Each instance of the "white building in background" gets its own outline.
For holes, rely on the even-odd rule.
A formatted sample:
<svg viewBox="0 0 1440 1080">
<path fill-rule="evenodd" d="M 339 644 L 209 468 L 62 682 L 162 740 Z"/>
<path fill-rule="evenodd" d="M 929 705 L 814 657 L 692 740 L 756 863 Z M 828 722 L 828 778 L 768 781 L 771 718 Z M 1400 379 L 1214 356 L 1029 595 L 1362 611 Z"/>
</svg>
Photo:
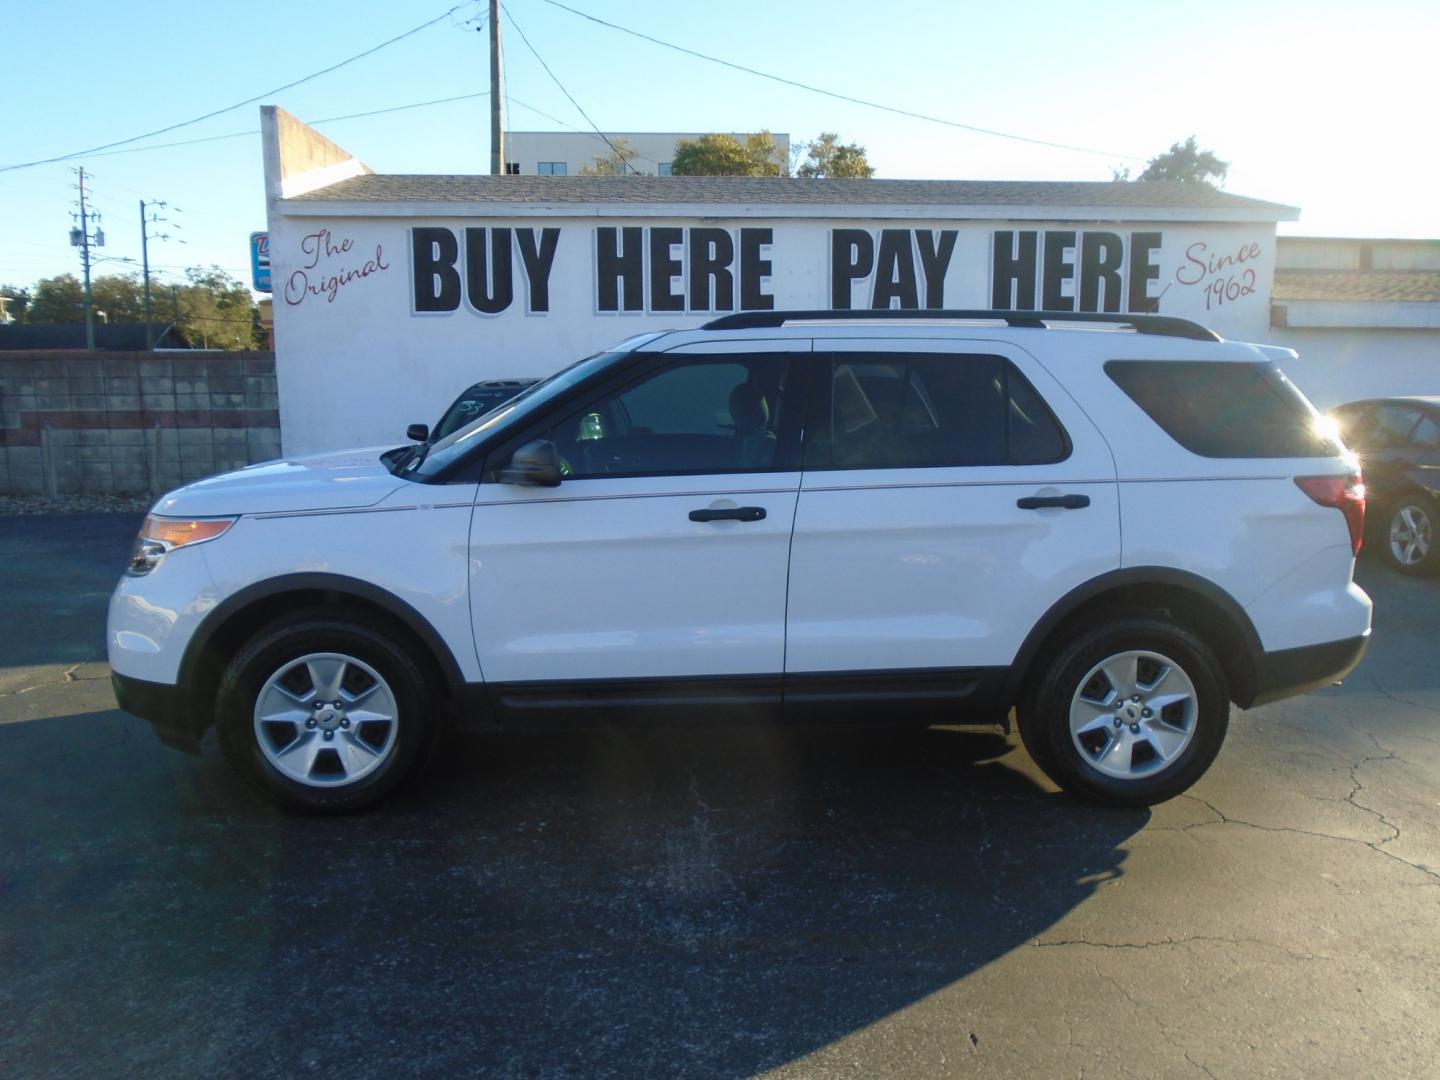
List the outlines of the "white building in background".
<svg viewBox="0 0 1440 1080">
<path fill-rule="evenodd" d="M 354 156 L 278 108 L 262 113 L 282 439 L 287 455 L 399 441 L 410 422 L 432 422 L 462 388 L 481 379 L 543 375 L 642 331 L 696 326 L 723 313 L 774 309 L 998 309 L 1165 314 L 1194 319 L 1228 338 L 1296 347 L 1302 355 L 1286 371 L 1322 407 L 1365 396 L 1440 393 L 1440 274 L 1437 243 L 1277 239 L 1276 222 L 1297 220 L 1299 210 L 1197 185 L 1173 183 L 861 180 L 784 178 L 536 175 L 486 176 L 376 175 Z"/>
<path fill-rule="evenodd" d="M 608 132 L 604 138 L 592 132 L 511 131 L 505 134 L 505 154 L 508 172 L 521 175 L 578 175 L 583 167 L 593 164 L 597 157 L 609 157 L 612 152 L 605 139 L 628 150 L 629 171 L 643 175 L 669 175 L 679 140 L 697 140 L 704 133 L 647 132 Z M 777 148 L 777 162 L 783 167 L 788 161 L 791 137 L 786 133 L 771 133 Z M 730 133 L 743 143 L 752 133 Z"/>
<path fill-rule="evenodd" d="M 1278 247 L 1270 337 L 1300 351 L 1304 367 L 1324 374 L 1301 383 L 1317 405 L 1325 407 L 1365 397 L 1408 394 L 1440 394 L 1440 240 L 1280 237 Z"/>
</svg>

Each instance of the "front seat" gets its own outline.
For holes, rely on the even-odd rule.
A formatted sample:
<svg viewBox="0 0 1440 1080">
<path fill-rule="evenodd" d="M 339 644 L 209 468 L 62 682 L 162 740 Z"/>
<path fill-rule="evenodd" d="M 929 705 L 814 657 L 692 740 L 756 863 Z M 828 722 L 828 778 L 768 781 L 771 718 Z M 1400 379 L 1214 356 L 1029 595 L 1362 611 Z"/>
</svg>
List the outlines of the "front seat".
<svg viewBox="0 0 1440 1080">
<path fill-rule="evenodd" d="M 733 388 L 729 397 L 729 410 L 733 424 L 736 447 L 735 461 L 740 468 L 764 468 L 773 464 L 776 448 L 776 436 L 768 427 L 770 417 L 768 403 L 759 388 L 750 383 L 741 383 Z"/>
</svg>

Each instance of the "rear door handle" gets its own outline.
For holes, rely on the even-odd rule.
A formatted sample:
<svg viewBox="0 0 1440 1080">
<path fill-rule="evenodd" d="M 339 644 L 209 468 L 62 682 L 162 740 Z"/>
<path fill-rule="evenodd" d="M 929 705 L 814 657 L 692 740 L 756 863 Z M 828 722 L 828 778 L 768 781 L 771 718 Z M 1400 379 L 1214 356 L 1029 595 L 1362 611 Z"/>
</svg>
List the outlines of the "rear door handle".
<svg viewBox="0 0 1440 1080">
<path fill-rule="evenodd" d="M 1019 498 L 1016 504 L 1018 508 L 1025 509 L 1057 508 L 1066 509 L 1078 509 L 1088 507 L 1091 499 L 1086 495 L 1070 494 L 1059 496 L 1032 496 Z"/>
<path fill-rule="evenodd" d="M 733 520 L 747 522 L 754 522 L 766 518 L 766 508 L 754 506 L 724 509 L 704 509 L 694 510 L 689 513 L 689 520 L 696 522 L 709 522 L 723 520 Z"/>
</svg>

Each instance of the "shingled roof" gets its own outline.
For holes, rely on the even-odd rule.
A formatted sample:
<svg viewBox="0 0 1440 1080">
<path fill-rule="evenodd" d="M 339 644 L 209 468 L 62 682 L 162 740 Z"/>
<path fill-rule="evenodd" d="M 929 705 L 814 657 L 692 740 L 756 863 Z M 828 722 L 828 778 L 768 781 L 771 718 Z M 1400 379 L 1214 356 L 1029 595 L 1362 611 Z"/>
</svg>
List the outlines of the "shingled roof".
<svg viewBox="0 0 1440 1080">
<path fill-rule="evenodd" d="M 1274 298 L 1277 302 L 1323 301 L 1330 302 L 1412 302 L 1433 303 L 1440 302 L 1440 270 L 1407 270 L 1403 271 L 1371 270 L 1279 269 L 1275 273 Z"/>
<path fill-rule="evenodd" d="M 554 205 L 559 204 L 687 204 L 839 206 L 881 206 L 1098 208 L 1229 212 L 1252 212 L 1255 220 L 1293 219 L 1299 212 L 1293 207 L 1230 194 L 1204 185 L 1175 182 L 1093 182 L 771 178 L 765 177 L 401 175 L 368 174 L 347 179 L 285 201 L 292 203 L 333 202 L 444 202 Z"/>
</svg>

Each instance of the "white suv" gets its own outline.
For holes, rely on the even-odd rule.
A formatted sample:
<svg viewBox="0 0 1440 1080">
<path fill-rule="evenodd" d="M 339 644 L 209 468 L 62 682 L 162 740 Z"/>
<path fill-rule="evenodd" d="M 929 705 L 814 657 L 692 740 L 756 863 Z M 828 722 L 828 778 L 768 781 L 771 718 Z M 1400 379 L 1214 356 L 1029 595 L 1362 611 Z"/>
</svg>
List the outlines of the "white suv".
<svg viewBox="0 0 1440 1080">
<path fill-rule="evenodd" d="M 1371 601 L 1351 580 L 1365 503 L 1356 464 L 1273 362 L 1291 351 L 1221 340 L 1198 324 L 1160 316 L 934 312 L 745 312 L 695 330 L 646 334 L 573 365 L 435 444 L 270 462 L 191 484 L 159 500 L 109 607 L 108 647 L 118 700 L 173 745 L 194 749 L 212 722 L 232 760 L 286 802 L 335 811 L 371 804 L 416 770 L 443 728 L 521 730 L 632 719 L 909 723 L 1005 722 L 1014 706 L 1028 752 L 1060 787 L 1111 804 L 1148 804 L 1183 792 L 1210 766 L 1225 736 L 1231 701 L 1244 708 L 1335 681 L 1355 667 L 1368 643 Z"/>
</svg>

